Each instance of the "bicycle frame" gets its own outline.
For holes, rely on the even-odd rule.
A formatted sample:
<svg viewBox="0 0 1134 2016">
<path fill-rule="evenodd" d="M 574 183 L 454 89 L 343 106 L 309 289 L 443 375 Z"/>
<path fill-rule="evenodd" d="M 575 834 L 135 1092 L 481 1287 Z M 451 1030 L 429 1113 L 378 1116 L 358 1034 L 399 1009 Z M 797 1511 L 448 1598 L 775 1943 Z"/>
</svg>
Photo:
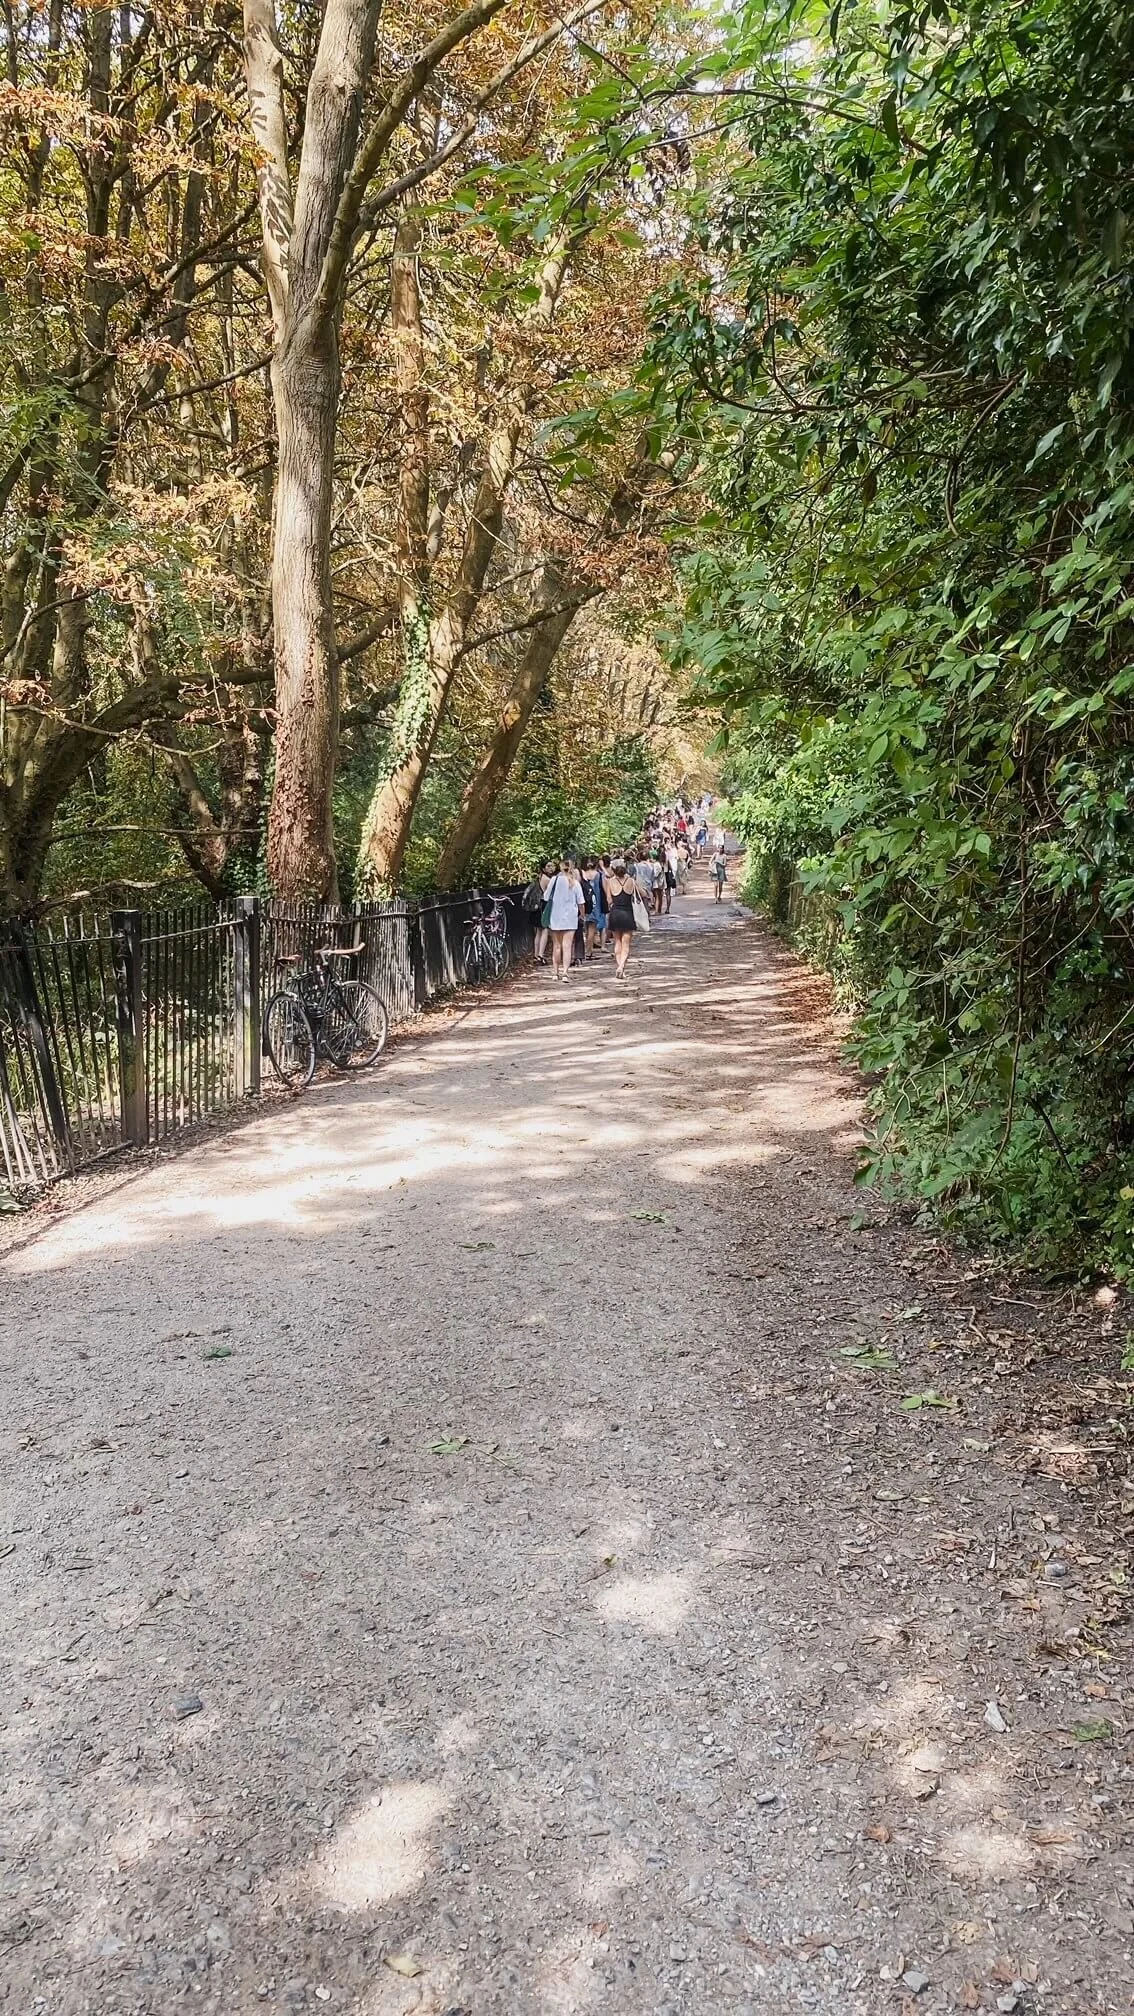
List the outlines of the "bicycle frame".
<svg viewBox="0 0 1134 2016">
<path fill-rule="evenodd" d="M 317 1040 L 320 1026 L 326 1019 L 331 1009 L 337 1005 L 349 1011 L 349 1003 L 342 994 L 337 975 L 327 961 L 315 952 L 312 966 L 289 970 L 282 981 L 280 991 L 293 995 L 308 1017 Z"/>
</svg>

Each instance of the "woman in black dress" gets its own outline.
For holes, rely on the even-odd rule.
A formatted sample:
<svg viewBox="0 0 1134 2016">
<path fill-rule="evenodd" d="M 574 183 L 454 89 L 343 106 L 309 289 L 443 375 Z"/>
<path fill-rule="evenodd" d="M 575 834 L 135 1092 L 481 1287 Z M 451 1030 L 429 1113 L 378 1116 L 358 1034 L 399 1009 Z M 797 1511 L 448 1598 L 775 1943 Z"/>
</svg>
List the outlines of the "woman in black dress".
<svg viewBox="0 0 1134 2016">
<path fill-rule="evenodd" d="M 624 978 L 636 926 L 633 908 L 633 903 L 637 885 L 629 874 L 624 861 L 616 860 L 605 882 L 608 910 L 608 928 L 615 954 L 615 977 L 619 980 Z"/>
</svg>

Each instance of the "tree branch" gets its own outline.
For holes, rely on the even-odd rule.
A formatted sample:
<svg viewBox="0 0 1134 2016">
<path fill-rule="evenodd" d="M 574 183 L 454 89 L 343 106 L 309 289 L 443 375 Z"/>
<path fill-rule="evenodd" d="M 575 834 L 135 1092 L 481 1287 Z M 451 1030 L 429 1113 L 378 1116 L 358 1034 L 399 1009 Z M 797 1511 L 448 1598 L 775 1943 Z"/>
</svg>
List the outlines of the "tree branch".
<svg viewBox="0 0 1134 2016">
<path fill-rule="evenodd" d="M 419 54 L 385 102 L 358 151 L 339 198 L 313 304 L 315 316 L 327 320 L 334 314 L 355 237 L 366 189 L 412 103 L 444 59 L 501 11 L 507 0 L 472 0 Z"/>
<path fill-rule="evenodd" d="M 262 157 L 258 180 L 264 273 L 276 336 L 282 332 L 288 300 L 288 262 L 293 220 L 284 99 L 283 60 L 278 41 L 273 0 L 244 0 L 244 57 L 252 133 Z"/>
<path fill-rule="evenodd" d="M 584 4 L 540 36 L 532 38 L 474 100 L 446 143 L 425 160 L 407 171 L 361 206 L 357 230 L 364 233 L 374 227 L 380 215 L 395 204 L 407 193 L 429 178 L 466 145 L 475 132 L 480 116 L 496 95 L 534 60 L 572 28 L 605 5 L 607 0 L 586 0 Z"/>
</svg>

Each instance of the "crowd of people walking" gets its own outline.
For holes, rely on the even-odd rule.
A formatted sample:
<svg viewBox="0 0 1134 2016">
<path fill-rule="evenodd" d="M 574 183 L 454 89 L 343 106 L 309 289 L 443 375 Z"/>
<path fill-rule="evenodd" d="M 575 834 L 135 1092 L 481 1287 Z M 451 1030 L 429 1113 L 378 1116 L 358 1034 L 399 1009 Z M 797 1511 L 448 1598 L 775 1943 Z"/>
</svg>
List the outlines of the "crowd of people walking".
<svg viewBox="0 0 1134 2016">
<path fill-rule="evenodd" d="M 635 936 L 650 929 L 650 920 L 670 913 L 674 898 L 688 890 L 692 863 L 704 860 L 710 839 L 708 819 L 712 801 L 704 796 L 695 808 L 680 799 L 671 807 L 656 808 L 635 844 L 622 851 L 578 859 L 570 854 L 544 861 L 524 893 L 524 907 L 539 917 L 535 935 L 535 963 L 549 967 L 555 979 L 565 981 L 572 967 L 586 964 L 608 949 L 613 953 L 616 980 L 624 979 Z M 719 827 L 713 834 L 709 869 L 715 900 L 720 901 L 728 874 L 724 832 Z"/>
</svg>

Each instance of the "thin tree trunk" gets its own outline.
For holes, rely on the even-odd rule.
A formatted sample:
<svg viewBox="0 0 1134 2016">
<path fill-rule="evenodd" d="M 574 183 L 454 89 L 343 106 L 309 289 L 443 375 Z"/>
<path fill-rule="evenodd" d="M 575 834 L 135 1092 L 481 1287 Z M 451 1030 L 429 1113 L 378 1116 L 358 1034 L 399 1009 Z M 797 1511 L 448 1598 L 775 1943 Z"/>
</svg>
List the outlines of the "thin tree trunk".
<svg viewBox="0 0 1134 2016">
<path fill-rule="evenodd" d="M 311 341 L 301 335 L 274 360 L 272 377 L 278 444 L 272 587 L 277 726 L 275 781 L 269 822 L 268 867 L 273 886 L 289 895 L 337 901 L 332 798 L 338 747 L 339 688 L 330 564 L 333 498 L 333 467 L 340 373 L 334 330 L 325 328 Z"/>
<path fill-rule="evenodd" d="M 496 804 L 509 775 L 534 708 L 573 619 L 587 597 L 582 594 L 552 609 L 535 628 L 500 713 L 495 733 L 467 783 L 457 817 L 438 864 L 438 884 L 445 889 L 461 887 L 472 858 L 487 829 Z"/>
<path fill-rule="evenodd" d="M 506 498 L 513 479 L 520 440 L 534 400 L 534 381 L 529 378 L 516 392 L 511 409 L 489 442 L 472 509 L 456 583 L 444 608 L 406 637 L 406 670 L 384 770 L 374 792 L 363 829 L 359 854 L 359 886 L 372 893 L 395 889 L 401 875 L 417 801 L 449 703 L 453 685 L 499 541 Z M 534 328 L 546 330 L 553 321 L 577 238 L 565 235 L 544 263 L 539 297 L 529 317 Z"/>
<path fill-rule="evenodd" d="M 447 708 L 472 619 L 479 604 L 503 523 L 503 501 L 513 468 L 520 430 L 518 423 L 493 442 L 488 468 L 479 482 L 454 595 L 432 623 L 420 622 L 406 640 L 406 665 L 392 732 L 385 773 L 374 792 L 363 829 L 359 854 L 359 885 L 370 894 L 396 888 L 403 868 L 415 807 Z"/>
</svg>

